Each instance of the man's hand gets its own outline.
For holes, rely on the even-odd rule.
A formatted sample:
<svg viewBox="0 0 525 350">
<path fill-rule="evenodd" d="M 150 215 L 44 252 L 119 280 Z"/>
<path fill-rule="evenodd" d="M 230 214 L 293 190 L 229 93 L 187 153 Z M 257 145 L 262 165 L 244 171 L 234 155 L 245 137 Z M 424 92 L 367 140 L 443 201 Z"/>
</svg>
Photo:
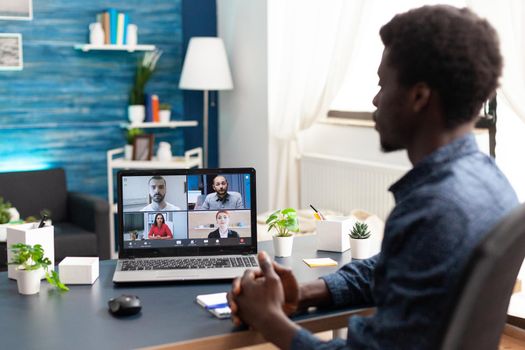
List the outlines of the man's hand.
<svg viewBox="0 0 525 350">
<path fill-rule="evenodd" d="M 267 326 L 267 322 L 279 315 L 285 317 L 282 307 L 285 302 L 284 290 L 280 278 L 274 269 L 271 260 L 265 252 L 261 252 L 258 257 L 261 270 L 257 272 L 252 270 L 246 271 L 241 279 L 235 281 L 232 290 L 236 291 L 235 296 L 231 291 L 228 296 L 232 310 L 238 318 L 256 329 L 261 330 Z"/>
<path fill-rule="evenodd" d="M 273 265 L 274 272 L 280 277 L 284 293 L 284 303 L 282 304 L 282 308 L 286 315 L 292 315 L 297 309 L 300 298 L 299 291 L 299 286 L 291 270 L 278 264 L 274 260 Z M 237 314 L 238 310 L 238 306 L 235 301 L 235 297 L 241 294 L 241 278 L 235 278 L 232 284 L 232 289 L 227 296 L 230 307 L 232 311 L 232 320 L 235 325 L 240 325 L 241 321 Z M 255 279 L 264 277 L 264 274 L 260 268 L 251 272 L 250 277 Z M 265 257 L 262 257 L 262 252 L 258 255 L 259 261 L 269 259 L 264 252 Z"/>
</svg>

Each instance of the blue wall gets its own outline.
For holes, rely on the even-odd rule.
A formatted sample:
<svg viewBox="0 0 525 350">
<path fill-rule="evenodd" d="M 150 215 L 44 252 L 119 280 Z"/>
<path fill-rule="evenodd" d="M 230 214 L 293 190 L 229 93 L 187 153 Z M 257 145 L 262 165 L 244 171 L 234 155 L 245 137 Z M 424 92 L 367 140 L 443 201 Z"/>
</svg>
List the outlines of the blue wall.
<svg viewBox="0 0 525 350">
<path fill-rule="evenodd" d="M 182 5 L 183 19 L 183 34 L 184 52 L 186 52 L 190 38 L 196 36 L 217 36 L 217 27 L 216 4 L 215 0 L 183 0 Z M 187 90 L 183 92 L 184 102 L 184 114 L 187 118 L 199 120 L 199 127 L 188 129 L 184 135 L 186 147 L 189 149 L 196 147 L 202 146 L 203 132 L 202 128 L 203 108 L 203 92 Z M 210 92 L 209 117 L 209 144 L 208 167 L 218 167 L 218 104 L 217 91 Z"/>
<path fill-rule="evenodd" d="M 207 35 L 216 35 L 215 1 L 197 0 L 193 6 L 209 6 L 214 9 L 196 17 L 183 15 L 183 5 L 194 1 L 170 0 L 136 0 L 118 1 L 96 0 L 34 0 L 33 5 L 33 21 L 0 21 L 0 32 L 23 33 L 24 70 L 11 72 L 0 71 L 0 171 L 7 171 L 59 167 L 66 168 L 69 189 L 107 197 L 106 166 L 106 150 L 124 145 L 123 131 L 119 125 L 127 120 L 128 93 L 133 81 L 136 64 L 142 53 L 95 51 L 85 53 L 73 49 L 74 44 L 88 42 L 88 24 L 95 21 L 96 14 L 112 7 L 129 14 L 131 21 L 139 26 L 139 43 L 153 44 L 165 51 L 146 90 L 159 94 L 161 101 L 172 104 L 173 119 L 189 120 L 202 118 L 202 105 L 198 113 L 186 114 L 184 103 L 191 105 L 202 104 L 202 94 L 194 93 L 187 97 L 177 88 L 187 39 L 183 36 L 183 23 L 190 23 L 190 27 L 198 27 L 200 23 L 213 23 L 213 30 L 209 29 Z M 170 141 L 174 154 L 182 154 L 183 150 L 203 144 L 197 128 L 174 129 L 157 129 L 155 133 L 156 143 L 161 140 Z M 209 164 L 216 164 L 216 129 L 211 125 L 210 130 L 215 157 Z M 194 133 L 187 145 L 184 144 L 184 133 L 189 131 Z"/>
</svg>

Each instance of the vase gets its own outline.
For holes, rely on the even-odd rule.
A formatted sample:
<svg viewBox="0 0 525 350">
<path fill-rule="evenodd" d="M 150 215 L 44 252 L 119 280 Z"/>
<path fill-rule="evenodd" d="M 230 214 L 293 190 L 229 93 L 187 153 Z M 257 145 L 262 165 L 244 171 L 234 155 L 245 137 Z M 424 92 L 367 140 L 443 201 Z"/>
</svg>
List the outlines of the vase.
<svg viewBox="0 0 525 350">
<path fill-rule="evenodd" d="M 357 221 L 366 223 L 371 233 L 369 247 L 369 252 L 370 256 L 380 253 L 384 230 L 384 222 L 379 217 L 364 210 L 356 209 L 351 211 L 350 215 L 353 220 L 352 227 Z"/>
<path fill-rule="evenodd" d="M 128 115 L 129 121 L 133 124 L 141 123 L 144 122 L 145 118 L 145 106 L 143 105 L 129 105 L 128 108 Z"/>
<path fill-rule="evenodd" d="M 277 257 L 289 257 L 292 255 L 293 241 L 294 236 L 284 237 L 273 236 L 274 255 Z"/>
<path fill-rule="evenodd" d="M 160 122 L 166 124 L 170 122 L 171 115 L 171 111 L 169 110 L 160 110 L 159 112 L 159 116 Z"/>
<path fill-rule="evenodd" d="M 28 295 L 37 294 L 40 289 L 41 280 L 41 276 L 44 272 L 42 268 L 35 270 L 29 270 L 17 269 L 17 284 L 19 293 L 24 295 Z"/>
<path fill-rule="evenodd" d="M 133 150 L 133 145 L 127 144 L 124 147 L 124 159 L 127 160 L 132 160 Z"/>
<path fill-rule="evenodd" d="M 352 259 L 366 259 L 373 255 L 370 254 L 370 239 L 357 239 L 351 238 L 350 241 L 350 246 Z"/>
<path fill-rule="evenodd" d="M 171 161 L 172 157 L 171 146 L 169 143 L 165 142 L 159 142 L 159 147 L 157 151 L 157 157 L 158 161 L 164 162 L 168 162 Z"/>
</svg>

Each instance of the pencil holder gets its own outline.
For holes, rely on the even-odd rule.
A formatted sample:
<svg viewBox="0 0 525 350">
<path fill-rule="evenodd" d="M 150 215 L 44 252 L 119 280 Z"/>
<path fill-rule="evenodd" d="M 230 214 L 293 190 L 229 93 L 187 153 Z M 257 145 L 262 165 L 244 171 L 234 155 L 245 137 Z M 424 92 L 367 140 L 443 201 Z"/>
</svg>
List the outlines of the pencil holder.
<svg viewBox="0 0 525 350">
<path fill-rule="evenodd" d="M 350 249 L 350 244 L 349 233 L 354 221 L 352 218 L 344 217 L 329 217 L 325 220 L 316 221 L 317 250 L 337 252 L 343 252 Z"/>
<path fill-rule="evenodd" d="M 22 243 L 31 245 L 40 244 L 44 251 L 44 256 L 50 259 L 51 263 L 48 269 L 50 270 L 54 270 L 54 226 L 45 226 L 41 228 L 37 228 L 38 224 L 29 223 L 31 224 L 12 225 L 7 228 L 7 259 L 9 263 L 11 261 L 13 254 L 10 249 L 11 245 L 18 243 Z M 17 275 L 16 270 L 17 266 L 13 265 L 8 265 L 8 278 L 17 280 Z M 41 278 L 45 278 L 45 273 L 42 269 L 42 274 Z"/>
</svg>

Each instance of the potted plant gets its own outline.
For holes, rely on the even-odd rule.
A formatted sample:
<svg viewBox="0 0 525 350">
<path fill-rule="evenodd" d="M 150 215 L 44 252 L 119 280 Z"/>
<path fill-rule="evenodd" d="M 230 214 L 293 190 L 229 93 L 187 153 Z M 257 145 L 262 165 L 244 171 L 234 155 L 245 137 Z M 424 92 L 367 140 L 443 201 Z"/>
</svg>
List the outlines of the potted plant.
<svg viewBox="0 0 525 350">
<path fill-rule="evenodd" d="M 15 223 L 19 221 L 20 217 L 19 213 L 16 208 L 12 207 L 11 203 L 6 201 L 0 195 L 0 241 L 6 241 L 6 228 L 8 224 Z"/>
<path fill-rule="evenodd" d="M 159 49 L 151 52 L 147 52 L 144 56 L 142 60 L 138 62 L 136 71 L 134 84 L 130 92 L 130 104 L 128 108 L 128 116 L 131 123 L 139 123 L 143 122 L 145 118 L 144 95 L 145 86 L 151 77 L 155 69 L 158 60 L 163 53 Z"/>
<path fill-rule="evenodd" d="M 124 150 L 124 157 L 127 161 L 132 159 L 133 151 L 133 147 L 134 141 L 136 136 L 144 134 L 143 130 L 139 128 L 128 128 L 130 129 L 126 129 L 125 136 L 127 144 L 125 145 Z"/>
<path fill-rule="evenodd" d="M 299 232 L 299 227 L 296 209 L 290 208 L 285 208 L 287 209 L 278 210 L 273 213 L 267 218 L 266 223 L 268 226 L 268 231 L 275 229 L 276 232 L 273 236 L 274 252 L 276 257 L 287 257 L 291 256 L 293 244 L 293 236 L 292 232 Z"/>
<path fill-rule="evenodd" d="M 367 224 L 362 222 L 357 221 L 354 225 L 350 233 L 350 240 L 351 252 L 352 258 L 359 259 L 364 259 L 369 257 L 369 245 L 371 233 Z"/>
<path fill-rule="evenodd" d="M 61 282 L 58 273 L 55 271 L 49 271 L 48 269 L 51 264 L 50 259 L 44 256 L 44 250 L 40 244 L 35 244 L 34 246 L 22 243 L 12 244 L 10 248 L 14 255 L 9 263 L 11 265 L 17 265 L 17 280 L 18 290 L 20 294 L 29 295 L 38 293 L 40 289 L 40 281 L 44 272 L 47 281 L 61 291 L 67 291 L 70 289 Z"/>
<path fill-rule="evenodd" d="M 171 105 L 167 103 L 161 103 L 159 106 L 159 114 L 160 122 L 163 123 L 169 123 L 171 116 Z"/>
</svg>

